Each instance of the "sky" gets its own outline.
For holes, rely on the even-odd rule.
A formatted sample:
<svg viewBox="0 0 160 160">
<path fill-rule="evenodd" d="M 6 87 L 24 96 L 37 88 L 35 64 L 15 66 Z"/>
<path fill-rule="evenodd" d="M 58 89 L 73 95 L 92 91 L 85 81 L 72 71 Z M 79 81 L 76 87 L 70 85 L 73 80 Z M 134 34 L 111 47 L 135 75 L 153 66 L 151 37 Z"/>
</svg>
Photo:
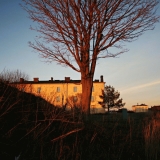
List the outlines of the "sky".
<svg viewBox="0 0 160 160">
<path fill-rule="evenodd" d="M 110 58 L 102 59 L 98 60 L 95 72 L 94 79 L 99 79 L 102 74 L 106 85 L 110 85 L 120 92 L 120 96 L 126 104 L 124 108 L 131 109 L 132 105 L 145 103 L 150 107 L 154 105 L 160 105 L 160 23 L 157 23 L 154 30 L 146 32 L 135 41 L 130 43 L 125 43 L 126 47 L 129 51 L 120 55 L 115 58 Z M 65 76 L 71 77 L 71 79 L 80 79 L 80 73 L 74 71 L 70 68 L 63 67 L 55 63 L 57 62 L 47 63 L 42 59 L 38 53 L 34 52 L 32 48 L 29 47 L 28 43 L 29 41 L 34 42 L 35 38 L 38 34 L 37 32 L 30 30 L 30 26 L 34 26 L 34 24 L 29 18 L 27 13 L 20 7 L 21 0 L 0 0 L 0 73 L 5 69 L 10 71 L 19 70 L 29 75 L 29 79 L 31 80 L 35 77 L 39 77 L 39 80 L 49 80 L 51 76 L 55 79 L 63 80 Z M 156 13 L 160 15 L 160 5 Z"/>
</svg>

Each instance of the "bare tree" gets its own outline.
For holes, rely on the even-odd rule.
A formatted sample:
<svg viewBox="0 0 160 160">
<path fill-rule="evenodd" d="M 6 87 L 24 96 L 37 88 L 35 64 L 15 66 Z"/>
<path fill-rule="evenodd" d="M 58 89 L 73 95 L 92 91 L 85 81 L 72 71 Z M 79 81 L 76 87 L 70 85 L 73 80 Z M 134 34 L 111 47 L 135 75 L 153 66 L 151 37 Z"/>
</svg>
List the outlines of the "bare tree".
<svg viewBox="0 0 160 160">
<path fill-rule="evenodd" d="M 38 23 L 37 27 L 33 29 L 40 33 L 40 35 L 34 43 L 29 43 L 32 48 L 40 53 L 42 57 L 47 59 L 47 61 L 55 61 L 61 65 L 68 66 L 74 70 L 81 73 L 82 93 L 82 106 L 84 113 L 89 114 L 90 112 L 90 103 L 94 72 L 95 72 L 96 63 L 99 58 L 114 57 L 126 51 L 123 47 L 122 42 L 130 42 L 136 39 L 146 31 L 154 29 L 154 24 L 158 21 L 159 17 L 155 13 L 158 0 L 22 0 L 26 3 L 21 5 L 28 12 L 32 20 Z M 119 49 L 119 52 L 115 53 L 110 53 L 109 50 L 112 47 Z"/>
<path fill-rule="evenodd" d="M 24 72 L 21 71 L 17 69 L 18 70 L 12 70 L 12 71 L 5 69 L 0 73 L 0 81 L 7 81 L 11 83 L 15 82 L 19 82 L 20 80 L 20 78 L 22 78 L 26 80 L 30 79 L 29 78 L 29 75 Z"/>
</svg>

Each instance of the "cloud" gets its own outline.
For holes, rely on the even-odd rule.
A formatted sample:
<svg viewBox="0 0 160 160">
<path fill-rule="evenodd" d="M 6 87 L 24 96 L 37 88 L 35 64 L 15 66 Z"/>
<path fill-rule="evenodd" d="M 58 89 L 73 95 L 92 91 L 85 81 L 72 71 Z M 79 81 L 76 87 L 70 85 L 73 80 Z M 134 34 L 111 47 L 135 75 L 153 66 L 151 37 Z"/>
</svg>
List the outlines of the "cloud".
<svg viewBox="0 0 160 160">
<path fill-rule="evenodd" d="M 160 80 L 156 80 L 158 81 L 154 81 L 149 83 L 143 84 L 136 86 L 132 87 L 122 90 L 121 89 L 121 94 L 122 92 L 125 93 L 132 91 L 137 90 L 144 88 L 145 88 L 159 84 L 160 84 Z"/>
</svg>

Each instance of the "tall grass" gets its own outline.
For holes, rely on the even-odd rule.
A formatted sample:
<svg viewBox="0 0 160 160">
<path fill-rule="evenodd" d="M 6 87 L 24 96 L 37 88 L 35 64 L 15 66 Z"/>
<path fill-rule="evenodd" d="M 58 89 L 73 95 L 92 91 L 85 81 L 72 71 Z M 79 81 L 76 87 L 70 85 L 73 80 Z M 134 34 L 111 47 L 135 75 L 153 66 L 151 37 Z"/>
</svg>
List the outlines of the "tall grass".
<svg viewBox="0 0 160 160">
<path fill-rule="evenodd" d="M 20 159 L 49 159 L 55 157 L 52 154 L 56 152 L 52 150 L 52 148 L 56 149 L 58 145 L 61 149 L 59 142 L 69 136 L 78 132 L 83 128 L 82 123 L 80 123 L 78 118 L 75 118 L 79 115 L 73 117 L 71 112 L 67 112 L 60 108 L 54 106 L 49 103 L 40 97 L 37 97 L 31 94 L 19 91 L 19 90 L 1 81 L 0 84 L 0 148 L 2 148 L 0 151 L 0 159 L 10 159 L 19 154 L 21 154 Z M 57 155 L 61 154 L 61 151 L 59 154 L 59 150 L 57 150 Z"/>
<path fill-rule="evenodd" d="M 149 160 L 159 160 L 160 156 L 160 113 L 154 113 L 156 114 L 152 114 L 151 118 L 149 119 L 145 125 L 144 130 L 145 147 L 145 151 L 146 159 Z"/>
<path fill-rule="evenodd" d="M 66 111 L 63 109 L 55 107 L 43 99 L 35 96 L 28 93 L 22 92 L 2 82 L 0 84 L 0 149 L 0 159 L 10 159 L 20 154 L 19 159 L 28 160 L 87 160 L 136 160 L 145 160 L 143 159 L 152 160 L 150 159 L 156 160 L 160 159 L 160 119 L 160 114 L 153 114 L 146 119 L 148 115 L 144 113 L 129 114 L 127 119 L 124 120 L 121 113 L 108 114 L 90 115 L 89 120 L 85 121 L 81 112 L 77 109 Z"/>
</svg>

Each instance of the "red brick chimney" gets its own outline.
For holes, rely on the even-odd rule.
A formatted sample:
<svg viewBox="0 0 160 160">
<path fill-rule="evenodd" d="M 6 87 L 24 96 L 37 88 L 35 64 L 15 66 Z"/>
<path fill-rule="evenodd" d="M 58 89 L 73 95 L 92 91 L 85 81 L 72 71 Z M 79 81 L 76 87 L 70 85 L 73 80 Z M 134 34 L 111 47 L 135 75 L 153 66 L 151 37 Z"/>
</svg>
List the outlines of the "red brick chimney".
<svg viewBox="0 0 160 160">
<path fill-rule="evenodd" d="M 24 79 L 22 78 L 20 78 L 20 83 L 23 83 L 24 81 Z"/>
<path fill-rule="evenodd" d="M 65 77 L 65 82 L 70 82 L 70 77 Z"/>
<path fill-rule="evenodd" d="M 34 80 L 34 82 L 39 82 L 39 78 L 33 78 Z"/>
</svg>

